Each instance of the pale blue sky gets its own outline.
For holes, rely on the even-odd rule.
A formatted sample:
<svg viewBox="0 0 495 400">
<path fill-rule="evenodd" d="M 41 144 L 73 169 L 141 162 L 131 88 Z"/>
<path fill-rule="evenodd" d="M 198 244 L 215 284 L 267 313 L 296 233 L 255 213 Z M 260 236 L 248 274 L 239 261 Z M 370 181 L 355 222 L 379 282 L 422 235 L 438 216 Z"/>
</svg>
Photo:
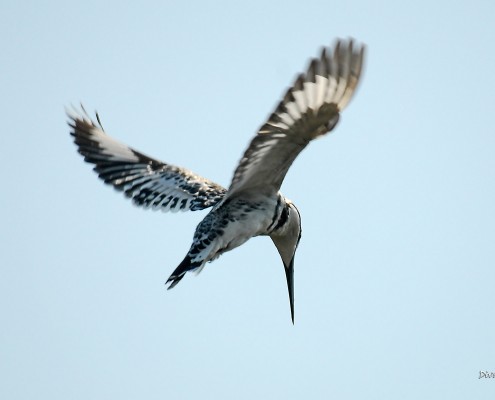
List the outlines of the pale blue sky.
<svg viewBox="0 0 495 400">
<path fill-rule="evenodd" d="M 494 399 L 495 380 L 478 379 L 480 370 L 495 371 L 495 227 L 495 133 L 493 123 L 495 99 L 495 1 L 442 1 L 374 2 L 356 1 L 144 2 L 130 6 L 118 2 L 84 1 L 23 2 L 3 0 L 0 5 L 2 160 L 0 287 L 0 398 L 5 399 L 459 399 Z M 110 188 L 104 186 L 76 152 L 65 123 L 64 106 L 81 102 L 90 110 L 98 109 L 107 132 L 133 147 L 165 161 L 185 166 L 226 186 L 250 138 L 309 59 L 336 37 L 352 36 L 369 46 L 363 81 L 334 134 L 312 143 L 298 158 L 284 183 L 283 193 L 295 202 L 302 214 L 303 236 L 295 261 L 295 327 L 291 324 L 284 272 L 276 250 L 268 238 L 256 238 L 209 265 L 198 277 L 188 276 L 171 292 L 163 284 L 188 250 L 195 226 L 206 213 L 166 214 L 140 210 Z"/>
</svg>

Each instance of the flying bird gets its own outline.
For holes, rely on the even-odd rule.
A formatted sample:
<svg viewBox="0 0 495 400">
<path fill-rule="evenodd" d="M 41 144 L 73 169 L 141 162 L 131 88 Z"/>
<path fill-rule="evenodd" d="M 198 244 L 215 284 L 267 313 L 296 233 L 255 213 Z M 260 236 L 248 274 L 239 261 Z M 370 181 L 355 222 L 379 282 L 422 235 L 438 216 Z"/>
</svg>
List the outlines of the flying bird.
<svg viewBox="0 0 495 400">
<path fill-rule="evenodd" d="M 139 152 L 107 135 L 96 113 L 96 121 L 92 120 L 84 109 L 68 111 L 69 123 L 74 141 L 85 161 L 94 165 L 94 170 L 103 181 L 122 192 L 139 206 L 167 211 L 194 211 L 213 207 L 196 228 L 191 246 L 185 257 L 167 280 L 170 289 L 177 285 L 188 271 L 200 272 L 206 263 L 239 246 L 254 236 L 269 236 L 277 248 L 283 263 L 288 288 L 292 323 L 294 323 L 294 258 L 301 236 L 301 216 L 295 204 L 280 193 L 280 188 L 288 170 L 297 156 L 312 140 L 333 130 L 339 121 L 340 112 L 346 107 L 354 93 L 361 75 L 365 46 L 356 44 L 352 39 L 340 40 L 332 47 L 323 48 L 319 57 L 312 59 L 305 73 L 299 75 L 271 115 L 254 136 L 236 168 L 230 185 L 228 189 L 187 169 L 163 162 Z"/>
</svg>

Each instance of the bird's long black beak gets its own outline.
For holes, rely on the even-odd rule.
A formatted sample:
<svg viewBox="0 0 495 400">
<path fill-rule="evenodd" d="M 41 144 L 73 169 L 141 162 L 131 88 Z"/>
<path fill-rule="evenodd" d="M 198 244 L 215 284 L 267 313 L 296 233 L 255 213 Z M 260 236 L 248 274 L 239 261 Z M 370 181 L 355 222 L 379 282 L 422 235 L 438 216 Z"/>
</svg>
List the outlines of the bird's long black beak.
<svg viewBox="0 0 495 400">
<path fill-rule="evenodd" d="M 294 323 L 294 258 L 296 257 L 293 257 L 288 267 L 284 263 L 284 268 L 286 276 L 289 296 L 291 312 L 291 317 L 293 325 Z"/>
</svg>

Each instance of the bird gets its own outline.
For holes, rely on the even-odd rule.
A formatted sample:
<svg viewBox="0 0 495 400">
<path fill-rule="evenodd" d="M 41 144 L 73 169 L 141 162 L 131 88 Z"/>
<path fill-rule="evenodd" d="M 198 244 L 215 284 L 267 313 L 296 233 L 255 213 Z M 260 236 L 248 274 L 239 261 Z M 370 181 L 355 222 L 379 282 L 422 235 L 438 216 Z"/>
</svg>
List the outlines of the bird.
<svg viewBox="0 0 495 400">
<path fill-rule="evenodd" d="M 105 133 L 98 112 L 94 121 L 83 107 L 66 110 L 69 120 L 70 132 L 79 152 L 103 181 L 121 192 L 138 206 L 166 211 L 193 211 L 212 208 L 196 228 L 189 251 L 167 280 L 168 289 L 175 287 L 189 271 L 201 272 L 207 262 L 211 262 L 224 253 L 240 246 L 252 237 L 269 236 L 279 253 L 284 268 L 289 297 L 291 320 L 294 325 L 294 257 L 301 238 L 301 215 L 296 205 L 279 191 L 290 167 L 298 155 L 311 141 L 332 131 L 339 121 L 341 113 L 353 96 L 362 73 L 366 46 L 350 38 L 336 40 L 333 46 L 323 47 L 318 56 L 311 59 L 304 73 L 300 73 L 266 121 L 259 129 L 249 144 L 235 170 L 230 186 L 226 188 L 185 168 L 170 164 L 144 154 L 118 141 Z"/>
</svg>

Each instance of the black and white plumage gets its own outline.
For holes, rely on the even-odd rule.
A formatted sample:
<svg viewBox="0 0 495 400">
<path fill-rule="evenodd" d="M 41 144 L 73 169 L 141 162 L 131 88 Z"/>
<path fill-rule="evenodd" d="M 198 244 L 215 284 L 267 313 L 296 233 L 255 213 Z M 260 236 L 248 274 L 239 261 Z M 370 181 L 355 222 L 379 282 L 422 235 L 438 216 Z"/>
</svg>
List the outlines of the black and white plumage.
<svg viewBox="0 0 495 400">
<path fill-rule="evenodd" d="M 252 237 L 261 235 L 270 236 L 283 261 L 288 286 L 292 321 L 294 316 L 293 274 L 295 253 L 301 236 L 301 218 L 296 206 L 279 192 L 281 185 L 290 166 L 301 151 L 314 139 L 331 131 L 338 122 L 340 113 L 350 101 L 360 78 L 364 56 L 364 45 L 356 46 L 352 40 L 337 40 L 334 49 L 324 48 L 319 58 L 312 59 L 305 74 L 299 76 L 249 145 L 236 169 L 229 190 L 186 169 L 165 163 L 145 155 L 113 139 L 104 132 L 98 117 L 96 123 L 84 112 L 68 111 L 71 133 L 80 153 L 86 161 L 95 165 L 94 169 L 103 181 L 121 191 L 137 205 L 170 211 L 198 210 L 213 207 L 196 229 L 191 247 L 183 260 L 167 280 L 171 289 L 190 271 L 201 271 L 206 262 L 214 260 L 220 255 L 241 245 Z"/>
</svg>

